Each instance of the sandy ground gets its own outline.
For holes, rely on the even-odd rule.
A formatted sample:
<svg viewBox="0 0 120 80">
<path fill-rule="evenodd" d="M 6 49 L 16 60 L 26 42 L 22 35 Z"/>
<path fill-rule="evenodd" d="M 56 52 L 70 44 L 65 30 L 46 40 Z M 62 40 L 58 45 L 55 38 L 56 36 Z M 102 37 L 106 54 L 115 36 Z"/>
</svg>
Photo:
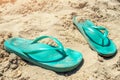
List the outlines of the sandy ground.
<svg viewBox="0 0 120 80">
<path fill-rule="evenodd" d="M 16 0 L 0 0 L 0 80 L 120 80 L 120 28 L 120 0 Z M 11 54 L 7 52 L 3 49 L 3 44 L 4 40 L 13 36 L 17 36 L 26 38 L 30 39 L 34 39 L 36 37 L 42 35 L 51 35 L 57 38 L 62 42 L 65 47 L 68 47 L 78 51 L 82 53 L 84 58 L 84 60 L 82 64 L 76 69 L 72 71 L 64 73 L 57 73 L 37 66 L 33 65 L 28 62 L 23 60 L 17 56 L 13 54 Z M 72 21 L 72 17 L 76 14 L 79 18 L 79 20 L 89 19 L 93 21 L 96 25 L 101 25 L 106 27 L 109 31 L 109 38 L 113 40 L 116 44 L 118 51 L 116 55 L 114 57 L 110 58 L 103 58 L 98 55 L 95 51 L 91 50 L 83 36 L 80 33 L 73 24 Z M 46 40 L 48 41 L 43 41 L 46 43 L 51 44 L 51 41 Z"/>
</svg>

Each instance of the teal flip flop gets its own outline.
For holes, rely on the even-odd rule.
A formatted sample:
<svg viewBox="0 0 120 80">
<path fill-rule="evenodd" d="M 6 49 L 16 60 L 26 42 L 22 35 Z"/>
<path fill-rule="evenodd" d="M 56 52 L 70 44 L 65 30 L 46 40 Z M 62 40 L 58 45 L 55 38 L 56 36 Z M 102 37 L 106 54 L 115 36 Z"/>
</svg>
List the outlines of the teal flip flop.
<svg viewBox="0 0 120 80">
<path fill-rule="evenodd" d="M 85 38 L 92 49 L 98 52 L 98 54 L 105 57 L 109 57 L 115 55 L 115 54 L 117 50 L 116 46 L 112 40 L 108 38 L 108 30 L 105 28 L 101 26 L 98 26 L 94 25 L 94 23 L 89 20 L 87 20 L 84 22 L 78 22 L 76 18 L 78 17 L 73 17 L 73 22 L 77 27 L 78 29 L 82 34 Z"/>
<path fill-rule="evenodd" d="M 9 52 L 15 53 L 15 54 L 24 59 L 34 64 L 42 67 L 48 69 L 52 70 L 56 72 L 66 72 L 74 69 L 81 63 L 83 58 L 81 53 L 77 51 L 67 48 L 64 48 L 61 42 L 57 39 L 51 36 L 42 36 L 40 37 L 39 37 L 34 40 L 30 40 L 22 38 L 16 37 L 18 38 L 11 38 L 7 40 L 4 42 L 4 46 L 5 50 L 7 50 Z M 38 42 L 40 40 L 41 40 L 45 38 L 49 38 L 53 40 L 58 46 L 53 46 L 46 44 Z"/>
</svg>

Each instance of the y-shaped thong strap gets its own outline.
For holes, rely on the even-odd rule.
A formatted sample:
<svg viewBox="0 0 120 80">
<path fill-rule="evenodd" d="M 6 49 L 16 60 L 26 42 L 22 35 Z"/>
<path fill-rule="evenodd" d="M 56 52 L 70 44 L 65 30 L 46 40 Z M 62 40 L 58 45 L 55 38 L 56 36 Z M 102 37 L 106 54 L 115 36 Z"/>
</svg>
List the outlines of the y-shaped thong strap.
<svg viewBox="0 0 120 80">
<path fill-rule="evenodd" d="M 43 39 L 48 38 L 49 38 L 53 40 L 57 45 L 57 46 L 50 48 L 40 48 L 36 50 L 29 51 L 25 51 L 25 53 L 32 53 L 40 51 L 49 50 L 56 50 L 61 52 L 63 56 L 66 56 L 66 53 L 64 52 L 64 48 L 62 44 L 57 38 L 50 36 L 41 36 L 33 40 L 33 42 L 31 44 L 39 43 L 37 42 Z M 23 52 L 24 52 L 24 51 L 23 50 Z"/>
</svg>

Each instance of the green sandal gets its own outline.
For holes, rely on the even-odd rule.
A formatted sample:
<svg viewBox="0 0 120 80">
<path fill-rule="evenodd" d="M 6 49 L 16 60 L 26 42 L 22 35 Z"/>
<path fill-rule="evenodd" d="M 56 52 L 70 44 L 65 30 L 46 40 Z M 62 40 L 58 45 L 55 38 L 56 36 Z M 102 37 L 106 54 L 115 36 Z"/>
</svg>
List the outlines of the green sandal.
<svg viewBox="0 0 120 80">
<path fill-rule="evenodd" d="M 34 40 L 30 40 L 22 38 L 11 38 L 5 41 L 4 44 L 5 49 L 9 52 L 15 53 L 15 54 L 24 59 L 34 64 L 42 67 L 48 69 L 58 72 L 64 72 L 69 71 L 74 69 L 82 62 L 82 58 L 83 58 L 81 53 L 71 49 L 65 48 L 63 46 L 61 42 L 57 39 L 51 36 L 43 36 L 39 37 Z M 53 40 L 58 46 L 53 46 L 46 44 L 38 42 L 38 41 L 43 39 L 45 38 L 49 38 Z"/>
<path fill-rule="evenodd" d="M 98 52 L 98 54 L 102 56 L 109 57 L 115 55 L 115 54 L 117 50 L 116 46 L 112 40 L 107 37 L 108 35 L 108 30 L 105 28 L 101 26 L 95 26 L 94 23 L 89 20 L 87 20 L 84 22 L 83 23 L 77 22 L 76 17 L 73 17 L 73 22 L 77 27 L 82 34 L 85 38 L 92 49 Z M 103 31 L 105 32 L 102 32 Z"/>
</svg>

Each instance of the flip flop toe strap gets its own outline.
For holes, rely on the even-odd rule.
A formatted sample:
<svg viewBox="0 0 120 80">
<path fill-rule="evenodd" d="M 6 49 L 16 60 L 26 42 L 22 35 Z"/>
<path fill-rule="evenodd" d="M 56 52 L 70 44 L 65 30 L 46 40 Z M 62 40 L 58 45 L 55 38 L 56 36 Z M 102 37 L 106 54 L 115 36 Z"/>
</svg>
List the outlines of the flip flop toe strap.
<svg viewBox="0 0 120 80">
<path fill-rule="evenodd" d="M 108 35 L 108 31 L 105 27 L 101 26 L 95 26 L 95 24 L 89 20 L 86 20 L 84 24 L 86 24 L 90 27 L 92 27 L 100 31 L 103 30 L 104 31 L 103 36 L 103 38 L 106 38 Z"/>
<path fill-rule="evenodd" d="M 108 35 L 108 30 L 105 28 L 101 26 L 92 26 L 90 27 L 96 28 L 96 29 L 101 31 L 102 29 L 104 31 L 103 35 L 103 39 L 107 37 Z"/>
<path fill-rule="evenodd" d="M 52 48 L 41 48 L 37 50 L 26 51 L 28 52 L 26 53 L 32 53 L 45 50 L 55 50 L 59 51 L 64 55 L 62 56 L 66 56 L 66 53 L 64 52 L 64 48 L 62 44 L 57 38 L 50 36 L 39 36 L 41 37 L 37 37 L 36 40 L 35 38 L 31 44 L 34 44 L 41 40 L 46 39 L 44 38 L 49 38 L 53 40 L 53 41 L 58 45 Z"/>
<path fill-rule="evenodd" d="M 94 23 L 89 20 L 86 20 L 84 24 L 88 25 L 88 26 L 98 30 L 102 33 L 104 34 L 103 35 L 101 38 L 102 38 L 102 46 L 108 45 L 109 43 L 109 41 L 107 37 L 108 35 L 108 31 L 105 27 L 101 26 L 95 26 Z M 102 31 L 103 31 L 104 32 L 102 32 Z M 107 41 L 107 42 L 106 43 L 106 41 Z"/>
<path fill-rule="evenodd" d="M 108 44 L 109 42 L 109 40 L 107 38 L 108 35 L 108 30 L 105 28 L 101 26 L 91 26 L 95 28 L 96 28 L 96 29 L 101 31 L 101 30 L 105 31 L 103 33 L 102 42 L 103 47 L 104 46 Z M 105 41 L 106 41 L 106 40 L 107 39 L 107 44 Z"/>
</svg>

